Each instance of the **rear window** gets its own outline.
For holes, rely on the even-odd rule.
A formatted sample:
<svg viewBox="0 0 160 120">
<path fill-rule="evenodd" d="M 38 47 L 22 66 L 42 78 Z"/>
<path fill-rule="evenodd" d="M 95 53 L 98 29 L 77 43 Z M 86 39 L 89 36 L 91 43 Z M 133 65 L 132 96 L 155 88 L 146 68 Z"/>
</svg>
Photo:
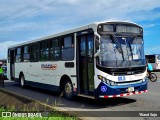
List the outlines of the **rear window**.
<svg viewBox="0 0 160 120">
<path fill-rule="evenodd" d="M 157 59 L 160 60 L 160 55 L 157 55 Z"/>
<path fill-rule="evenodd" d="M 155 63 L 155 55 L 146 55 L 146 61 L 147 59 L 149 63 Z"/>
</svg>

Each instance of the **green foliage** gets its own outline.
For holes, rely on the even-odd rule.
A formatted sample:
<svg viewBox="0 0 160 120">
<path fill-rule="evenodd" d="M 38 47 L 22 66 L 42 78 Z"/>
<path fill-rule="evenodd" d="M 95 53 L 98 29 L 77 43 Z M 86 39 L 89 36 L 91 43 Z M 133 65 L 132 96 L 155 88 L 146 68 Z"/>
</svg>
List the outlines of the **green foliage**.
<svg viewBox="0 0 160 120">
<path fill-rule="evenodd" d="M 1 105 L 0 110 L 0 120 L 77 120 L 77 118 L 73 117 L 71 117 L 62 113 L 52 110 L 54 111 L 50 112 L 47 114 L 47 111 L 46 114 L 48 117 L 1 117 L 2 116 L 2 112 L 12 112 L 16 111 L 15 108 L 15 106 L 6 107 L 6 108 L 2 106 Z M 25 105 L 23 110 L 28 111 L 28 109 L 26 107 Z"/>
<path fill-rule="evenodd" d="M 0 117 L 0 120 L 75 120 L 75 118 L 72 118 L 68 117 L 69 118 L 63 117 L 45 117 L 39 118 L 41 117 L 35 118 L 28 118 L 16 117 L 8 118 Z"/>
</svg>

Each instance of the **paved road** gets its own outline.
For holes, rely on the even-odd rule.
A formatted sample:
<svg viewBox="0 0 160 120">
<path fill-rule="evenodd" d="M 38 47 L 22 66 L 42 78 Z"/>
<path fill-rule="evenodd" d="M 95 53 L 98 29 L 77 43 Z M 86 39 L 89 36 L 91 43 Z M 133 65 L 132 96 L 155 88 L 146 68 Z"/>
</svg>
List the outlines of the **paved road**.
<svg viewBox="0 0 160 120">
<path fill-rule="evenodd" d="M 9 81 L 6 81 L 4 90 L 5 89 L 9 90 L 17 93 L 35 99 L 39 101 L 47 102 L 47 104 L 54 105 L 56 105 L 56 107 L 62 110 L 71 111 L 97 111 L 97 112 L 83 112 L 81 113 L 79 112 L 80 116 L 82 113 L 85 116 L 89 115 L 90 116 L 94 115 L 99 116 L 100 116 L 100 112 L 98 112 L 99 111 L 160 111 L 160 73 L 157 73 L 158 77 L 158 81 L 156 82 L 152 82 L 148 81 L 148 92 L 143 94 L 130 96 L 121 98 L 107 99 L 94 100 L 86 98 L 80 97 L 76 97 L 73 101 L 64 99 L 63 97 L 60 97 L 58 93 L 55 93 L 47 91 L 34 88 L 28 87 L 24 89 L 20 88 L 18 83 Z M 150 119 L 157 120 L 155 119 L 160 120 L 160 118 L 129 118 L 131 120 L 146 120 Z M 128 118 L 118 118 L 120 120 L 128 120 Z M 105 119 L 107 118 L 100 117 L 98 118 L 93 118 L 96 119 Z M 110 118 L 111 120 L 114 118 Z"/>
</svg>

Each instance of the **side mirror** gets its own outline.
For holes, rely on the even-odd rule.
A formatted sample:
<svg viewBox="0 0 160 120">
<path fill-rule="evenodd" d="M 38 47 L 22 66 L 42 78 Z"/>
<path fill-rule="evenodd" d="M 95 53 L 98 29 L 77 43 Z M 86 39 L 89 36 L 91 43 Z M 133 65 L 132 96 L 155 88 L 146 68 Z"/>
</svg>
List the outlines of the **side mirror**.
<svg viewBox="0 0 160 120">
<path fill-rule="evenodd" d="M 100 52 L 98 52 L 94 54 L 94 58 L 98 57 L 99 55 L 100 57 Z"/>
<path fill-rule="evenodd" d="M 99 49 L 100 42 L 99 41 L 99 37 L 97 36 L 95 36 L 95 45 L 96 49 Z"/>
</svg>

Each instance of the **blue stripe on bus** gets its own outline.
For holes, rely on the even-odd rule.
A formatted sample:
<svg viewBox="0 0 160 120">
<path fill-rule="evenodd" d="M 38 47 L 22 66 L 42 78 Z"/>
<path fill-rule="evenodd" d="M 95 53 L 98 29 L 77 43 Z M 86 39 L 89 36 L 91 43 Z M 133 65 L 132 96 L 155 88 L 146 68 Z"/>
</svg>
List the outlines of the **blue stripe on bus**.
<svg viewBox="0 0 160 120">
<path fill-rule="evenodd" d="M 118 95 L 124 93 L 128 93 L 128 88 L 133 87 L 134 87 L 135 91 L 142 91 L 147 90 L 147 82 L 146 81 L 141 83 L 135 84 L 126 85 L 116 86 L 111 86 L 104 84 L 106 83 L 101 82 L 97 88 L 96 91 L 96 97 L 98 97 L 100 95 Z"/>
</svg>

